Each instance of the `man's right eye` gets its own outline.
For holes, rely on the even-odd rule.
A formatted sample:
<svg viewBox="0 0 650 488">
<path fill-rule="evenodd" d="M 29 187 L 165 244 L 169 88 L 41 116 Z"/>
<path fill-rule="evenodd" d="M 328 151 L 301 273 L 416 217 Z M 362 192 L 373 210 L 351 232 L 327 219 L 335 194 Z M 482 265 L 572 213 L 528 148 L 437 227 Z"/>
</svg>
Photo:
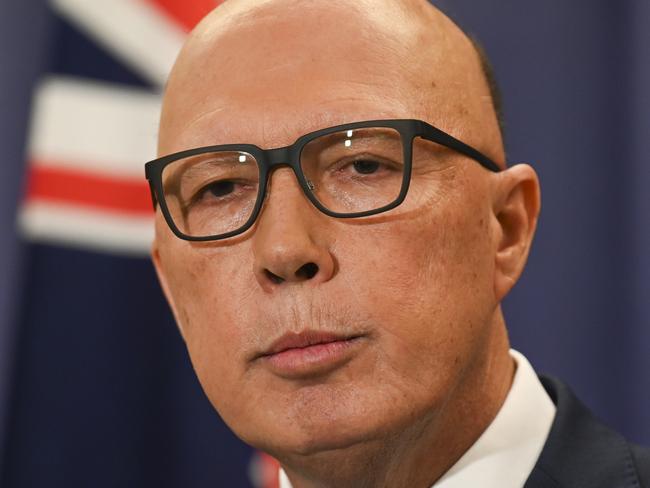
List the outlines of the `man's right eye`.
<svg viewBox="0 0 650 488">
<path fill-rule="evenodd" d="M 220 198 L 228 195 L 233 193 L 235 189 L 235 182 L 228 180 L 219 181 L 213 182 L 203 188 L 199 193 L 199 197 L 208 196 L 212 196 Z"/>
<path fill-rule="evenodd" d="M 219 203 L 232 199 L 238 189 L 238 183 L 233 180 L 217 180 L 206 184 L 193 193 L 191 197 L 187 202 L 188 207 L 200 204 L 204 205 L 209 204 Z"/>
</svg>

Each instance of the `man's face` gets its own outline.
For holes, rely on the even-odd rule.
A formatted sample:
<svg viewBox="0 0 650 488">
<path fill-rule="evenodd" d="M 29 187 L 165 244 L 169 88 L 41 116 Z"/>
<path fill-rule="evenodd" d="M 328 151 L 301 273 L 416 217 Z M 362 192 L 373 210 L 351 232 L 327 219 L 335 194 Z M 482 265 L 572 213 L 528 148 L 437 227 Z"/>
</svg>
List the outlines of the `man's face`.
<svg viewBox="0 0 650 488">
<path fill-rule="evenodd" d="M 265 205 L 254 227 L 241 236 L 218 242 L 192 244 L 174 237 L 158 211 L 153 255 L 200 381 L 211 402 L 234 431 L 247 442 L 271 452 L 309 453 L 381 438 L 417 422 L 436 422 L 435 414 L 480 359 L 499 302 L 494 290 L 494 245 L 490 173 L 470 159 L 447 150 L 443 169 L 427 175 L 427 190 L 417 202 L 410 198 L 394 211 L 364 219 L 342 220 L 323 215 L 307 200 L 290 168 L 277 169 L 272 175 Z M 398 17 L 404 13 L 368 14 L 368 9 L 321 2 L 307 17 L 296 10 L 278 13 L 269 5 L 204 24 L 183 53 L 170 80 L 161 126 L 160 153 L 165 154 L 193 147 L 229 143 L 250 143 L 267 148 L 287 145 L 306 132 L 341 123 L 382 118 L 422 118 L 500 160 L 499 142 L 488 94 L 469 43 L 441 18 L 430 32 Z M 297 335 L 315 341 L 339 338 L 333 345 L 270 354 L 278 339 Z"/>
</svg>

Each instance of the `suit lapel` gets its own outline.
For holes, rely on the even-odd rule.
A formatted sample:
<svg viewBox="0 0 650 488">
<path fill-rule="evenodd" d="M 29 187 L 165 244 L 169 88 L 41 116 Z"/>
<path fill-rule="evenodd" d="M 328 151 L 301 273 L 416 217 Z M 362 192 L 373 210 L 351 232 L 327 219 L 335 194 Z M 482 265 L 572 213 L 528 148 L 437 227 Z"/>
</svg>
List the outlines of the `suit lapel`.
<svg viewBox="0 0 650 488">
<path fill-rule="evenodd" d="M 565 384 L 556 378 L 548 376 L 539 376 L 542 384 L 558 409 L 547 440 L 539 459 L 523 488 L 569 488 L 578 487 L 601 488 L 638 488 L 640 485 L 629 445 L 623 437 L 600 422 L 575 396 Z"/>
</svg>

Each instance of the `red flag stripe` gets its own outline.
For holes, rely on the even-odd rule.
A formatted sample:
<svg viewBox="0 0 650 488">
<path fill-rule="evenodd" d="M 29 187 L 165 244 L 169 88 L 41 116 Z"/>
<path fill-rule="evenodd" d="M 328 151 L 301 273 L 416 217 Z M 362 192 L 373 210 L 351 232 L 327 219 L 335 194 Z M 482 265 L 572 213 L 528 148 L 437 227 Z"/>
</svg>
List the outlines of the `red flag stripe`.
<svg viewBox="0 0 650 488">
<path fill-rule="evenodd" d="M 278 461 L 266 453 L 260 452 L 262 464 L 262 468 L 264 472 L 264 483 L 263 488 L 279 488 L 279 470 L 280 466 Z"/>
<path fill-rule="evenodd" d="M 159 8 L 170 16 L 188 32 L 208 13 L 224 0 L 145 0 Z"/>
<path fill-rule="evenodd" d="M 33 164 L 30 168 L 27 183 L 26 200 L 52 201 L 58 203 L 65 203 L 83 207 L 96 208 L 122 214 L 128 214 L 140 216 L 152 214 L 153 210 L 149 189 L 145 180 L 139 180 L 99 175 L 56 167 Z"/>
</svg>

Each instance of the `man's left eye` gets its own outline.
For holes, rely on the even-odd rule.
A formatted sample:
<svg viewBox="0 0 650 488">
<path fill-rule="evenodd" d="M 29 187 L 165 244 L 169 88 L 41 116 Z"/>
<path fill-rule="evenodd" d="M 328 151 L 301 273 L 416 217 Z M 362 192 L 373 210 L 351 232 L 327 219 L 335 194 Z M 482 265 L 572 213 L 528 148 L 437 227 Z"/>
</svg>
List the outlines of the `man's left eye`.
<svg viewBox="0 0 650 488">
<path fill-rule="evenodd" d="M 368 174 L 372 174 L 378 171 L 380 167 L 380 163 L 376 161 L 368 160 L 361 160 L 353 162 L 353 166 L 357 173 L 366 175 Z"/>
</svg>

